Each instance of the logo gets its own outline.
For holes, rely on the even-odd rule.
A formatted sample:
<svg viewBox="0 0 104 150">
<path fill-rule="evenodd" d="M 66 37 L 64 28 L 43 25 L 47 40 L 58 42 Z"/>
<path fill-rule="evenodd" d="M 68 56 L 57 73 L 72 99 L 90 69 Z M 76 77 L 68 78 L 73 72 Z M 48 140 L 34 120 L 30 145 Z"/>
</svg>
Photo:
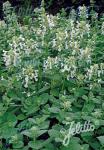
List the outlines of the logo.
<svg viewBox="0 0 104 150">
<path fill-rule="evenodd" d="M 71 137 L 77 134 L 88 132 L 91 132 L 95 130 L 95 126 L 90 123 L 92 122 L 88 121 L 85 121 L 84 125 L 83 123 L 82 125 L 79 121 L 76 125 L 74 121 L 70 123 L 67 124 L 70 124 L 69 129 L 67 130 L 63 128 L 60 130 L 60 132 L 63 136 L 64 134 L 64 137 L 63 142 L 62 142 L 64 146 L 68 146 L 68 145 L 70 142 Z"/>
</svg>

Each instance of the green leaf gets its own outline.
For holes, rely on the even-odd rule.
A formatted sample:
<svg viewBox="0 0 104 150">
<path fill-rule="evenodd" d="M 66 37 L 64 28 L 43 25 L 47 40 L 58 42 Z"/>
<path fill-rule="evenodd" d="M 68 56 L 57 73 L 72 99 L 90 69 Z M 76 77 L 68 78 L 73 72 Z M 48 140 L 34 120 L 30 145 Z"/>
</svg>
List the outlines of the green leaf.
<svg viewBox="0 0 104 150">
<path fill-rule="evenodd" d="M 47 103 L 47 102 L 49 98 L 49 94 L 47 93 L 43 93 L 45 94 L 40 95 L 39 99 L 41 104 L 42 105 L 46 103 Z"/>
<path fill-rule="evenodd" d="M 81 145 L 79 143 L 79 139 L 77 138 L 72 138 L 68 146 L 64 146 L 61 150 L 78 150 L 76 149 L 81 150 Z"/>
<path fill-rule="evenodd" d="M 21 148 L 22 149 L 24 145 L 25 144 L 21 141 L 17 141 L 19 142 L 13 144 L 13 148 L 17 149 L 16 148 L 18 149 Z"/>
<path fill-rule="evenodd" d="M 96 138 L 100 141 L 100 142 L 103 147 L 104 145 L 104 136 L 100 136 Z"/>
<path fill-rule="evenodd" d="M 85 112 L 91 113 L 94 109 L 95 108 L 95 104 L 90 102 L 91 103 L 85 103 L 83 108 L 82 111 Z"/>
<path fill-rule="evenodd" d="M 48 86 L 46 86 L 44 87 L 38 91 L 38 93 L 42 93 L 46 91 L 51 87 Z"/>
<path fill-rule="evenodd" d="M 56 107 L 52 107 L 47 109 L 52 113 L 59 113 L 60 111 L 60 109 Z"/>
<path fill-rule="evenodd" d="M 30 145 L 28 146 L 36 150 L 40 150 L 44 145 L 44 141 L 40 141 L 42 140 L 38 141 L 37 140 L 35 141 L 30 141 L 28 145 Z"/>
<path fill-rule="evenodd" d="M 2 138 L 6 139 L 10 138 L 10 137 L 15 135 L 16 133 L 17 135 L 17 129 L 12 127 L 5 126 L 4 128 L 3 126 L 1 130 L 0 128 L 1 131 L 2 129 L 1 133 Z"/>
</svg>

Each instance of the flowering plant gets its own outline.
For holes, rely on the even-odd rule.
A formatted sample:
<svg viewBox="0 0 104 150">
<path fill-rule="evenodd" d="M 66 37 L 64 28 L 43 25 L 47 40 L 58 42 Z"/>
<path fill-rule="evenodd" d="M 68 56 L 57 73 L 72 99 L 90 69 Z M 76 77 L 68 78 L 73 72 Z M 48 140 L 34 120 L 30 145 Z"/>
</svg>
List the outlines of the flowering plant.
<svg viewBox="0 0 104 150">
<path fill-rule="evenodd" d="M 38 8 L 34 10 L 34 16 L 27 18 L 25 16 L 21 25 L 17 17 L 11 8 L 10 4 L 8 2 L 4 4 L 4 12 L 5 16 L 4 21 L 0 21 L 0 54 L 1 58 L 0 63 L 0 77 L 1 75 L 0 84 L 0 93 L 1 97 L 0 106 L 0 130 L 1 148 L 4 150 L 5 146 L 9 150 L 14 150 L 18 149 L 26 150 L 30 149 L 37 150 L 49 150 L 53 149 L 60 150 L 74 150 L 78 149 L 91 150 L 91 148 L 95 150 L 101 149 L 102 150 L 104 145 L 104 136 L 99 136 L 104 134 L 103 125 L 104 120 L 103 117 L 104 104 L 103 100 L 104 96 L 104 65 L 103 61 L 104 57 L 103 51 L 104 37 L 104 21 L 98 22 L 93 16 L 90 24 L 86 14 L 86 7 L 80 7 L 80 14 L 78 20 L 75 19 L 74 11 L 71 12 L 67 19 L 63 14 L 57 14 L 56 16 L 50 15 L 45 12 L 44 7 Z M 60 131 L 64 127 L 67 132 L 68 128 L 67 122 L 80 122 L 91 121 L 95 127 L 95 131 L 90 133 L 81 133 L 78 137 L 72 136 L 69 144 L 66 148 L 62 144 L 62 140 L 65 135 L 62 135 Z"/>
</svg>

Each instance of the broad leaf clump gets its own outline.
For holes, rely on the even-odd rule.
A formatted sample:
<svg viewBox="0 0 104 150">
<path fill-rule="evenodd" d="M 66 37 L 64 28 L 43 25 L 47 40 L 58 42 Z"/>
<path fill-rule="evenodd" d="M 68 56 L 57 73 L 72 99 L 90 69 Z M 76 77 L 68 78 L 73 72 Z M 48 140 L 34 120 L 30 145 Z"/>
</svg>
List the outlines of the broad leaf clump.
<svg viewBox="0 0 104 150">
<path fill-rule="evenodd" d="M 89 20 L 86 11 L 86 7 L 80 7 L 79 17 L 76 20 L 76 16 L 74 9 L 67 18 L 63 12 L 54 16 L 46 13 L 43 7 L 34 10 L 34 15 L 30 17 L 25 16 L 21 22 L 19 21 L 18 16 L 16 16 L 9 3 L 4 3 L 4 14 L 5 16 L 4 21 L 0 21 L 0 75 L 0 98 L 1 96 L 0 105 L 0 138 L 1 142 L 0 146 L 2 150 L 8 149 L 9 150 L 54 150 L 92 150 L 90 149 L 99 150 L 103 150 L 104 146 L 104 92 L 104 47 L 103 49 L 104 41 L 104 24 L 103 17 L 98 22 L 94 11 L 92 15 L 91 20 Z M 78 121 L 83 124 L 86 121 L 90 121 L 95 126 L 95 130 L 92 132 L 82 133 L 79 135 L 72 136 L 69 143 L 66 147 L 63 144 L 63 140 L 69 129 L 69 124 L 74 121 L 75 125 Z M 61 132 L 63 128 L 65 132 Z"/>
</svg>

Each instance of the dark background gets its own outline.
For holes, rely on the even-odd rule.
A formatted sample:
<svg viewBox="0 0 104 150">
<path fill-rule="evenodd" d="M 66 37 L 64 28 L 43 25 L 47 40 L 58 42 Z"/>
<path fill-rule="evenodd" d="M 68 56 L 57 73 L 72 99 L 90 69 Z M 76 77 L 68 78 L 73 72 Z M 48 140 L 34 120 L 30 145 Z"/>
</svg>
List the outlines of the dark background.
<svg viewBox="0 0 104 150">
<path fill-rule="evenodd" d="M 104 12 L 104 0 L 45 0 L 45 5 L 46 11 L 48 11 L 50 13 L 55 14 L 61 10 L 63 8 L 64 8 L 68 11 L 70 11 L 70 10 L 72 7 L 76 9 L 78 8 L 78 6 L 86 5 L 87 6 L 93 6 L 94 8 L 99 14 Z M 41 1 L 42 0 L 9 0 L 9 1 L 16 10 L 19 10 L 19 8 L 27 9 L 25 8 L 30 7 L 33 9 L 36 7 L 40 7 Z M 5 0 L 0 0 L 0 18 L 3 19 L 3 12 L 2 7 L 3 9 L 3 3 L 7 1 Z"/>
</svg>

